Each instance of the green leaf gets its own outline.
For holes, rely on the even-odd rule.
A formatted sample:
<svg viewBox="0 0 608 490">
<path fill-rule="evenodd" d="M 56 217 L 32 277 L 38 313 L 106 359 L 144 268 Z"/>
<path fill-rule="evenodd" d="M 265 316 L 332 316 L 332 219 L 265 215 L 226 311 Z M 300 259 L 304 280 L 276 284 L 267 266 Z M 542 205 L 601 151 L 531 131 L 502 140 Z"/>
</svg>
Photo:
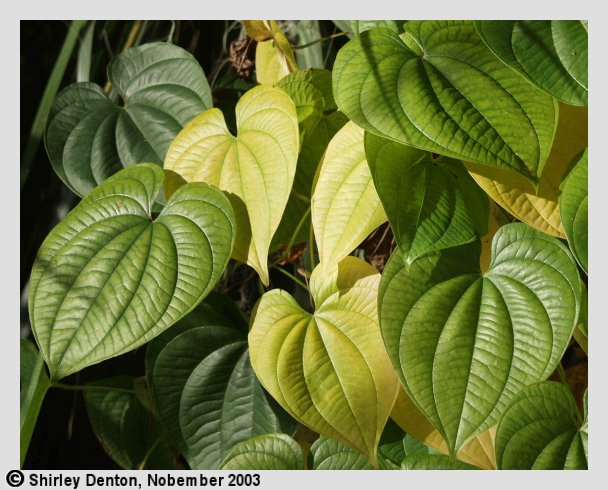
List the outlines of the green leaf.
<svg viewBox="0 0 608 490">
<path fill-rule="evenodd" d="M 180 450 L 192 469 L 216 469 L 232 448 L 239 443 L 257 435 L 281 431 L 281 426 L 251 368 L 247 345 L 247 326 L 242 318 L 236 322 L 223 312 L 216 311 L 218 300 L 227 301 L 218 295 L 213 295 L 177 324 L 149 344 L 146 362 L 147 374 L 154 402 L 160 417 L 171 439 Z M 233 312 L 238 313 L 234 305 L 229 305 Z"/>
<path fill-rule="evenodd" d="M 289 94 L 295 104 L 298 119 L 301 145 L 292 191 L 280 224 L 273 238 L 271 250 L 275 250 L 278 245 L 288 243 L 293 235 L 293 244 L 308 240 L 308 234 L 310 226 L 310 217 L 305 217 L 309 212 L 313 183 L 319 164 L 330 141 L 336 133 L 348 120 L 343 114 L 336 110 L 331 84 L 331 72 L 324 70 L 304 70 L 292 73 L 279 81 L 278 86 Z M 297 227 L 301 222 L 300 229 L 294 236 Z"/>
<path fill-rule="evenodd" d="M 587 436 L 586 413 L 583 427 L 578 423 L 576 403 L 570 391 L 561 383 L 549 381 L 530 386 L 520 392 L 511 402 L 499 423 L 496 439 L 496 452 L 498 469 L 542 469 L 546 470 L 563 469 L 587 469 Z"/>
<path fill-rule="evenodd" d="M 401 469 L 401 465 L 407 456 L 415 454 L 439 454 L 439 452 L 416 439 L 412 435 L 405 433 L 393 422 L 389 418 L 389 423 L 385 429 L 378 450 L 378 456 L 381 469 L 385 469 L 394 470 Z"/>
<path fill-rule="evenodd" d="M 587 58 L 588 46 L 588 33 L 580 20 L 493 20 L 491 21 L 476 21 L 475 25 L 481 37 L 493 52 L 506 64 L 520 73 L 537 86 L 561 101 L 575 105 L 587 105 L 588 93 Z"/>
<path fill-rule="evenodd" d="M 55 172 L 72 191 L 82 196 L 122 168 L 142 162 L 162 163 L 171 142 L 182 128 L 196 115 L 212 106 L 211 92 L 203 71 L 194 57 L 182 48 L 168 43 L 152 43 L 129 49 L 112 60 L 108 67 L 108 78 L 124 102 L 124 106 L 115 105 L 97 84 L 85 82 L 72 84 L 61 92 L 51 108 L 45 134 L 46 147 Z"/>
<path fill-rule="evenodd" d="M 429 454 L 415 454 L 406 457 L 401 466 L 401 469 L 406 470 L 476 470 L 480 468 L 474 466 L 451 458 L 445 455 Z"/>
<path fill-rule="evenodd" d="M 217 189 L 201 183 L 185 185 L 175 193 L 155 220 L 151 216 L 151 208 L 163 182 L 163 171 L 155 164 L 142 164 L 122 170 L 94 190 L 51 231 L 39 250 L 30 279 L 29 309 L 32 329 L 51 374 L 51 379 L 56 380 L 96 363 L 129 351 L 147 342 L 177 321 L 197 305 L 213 288 L 222 275 L 233 247 L 235 222 L 233 212 L 227 198 Z"/>
<path fill-rule="evenodd" d="M 514 395 L 527 385 L 546 379 L 555 369 L 568 344 L 579 315 L 581 286 L 576 264 L 567 248 L 558 240 L 519 223 L 502 226 L 493 238 L 492 262 L 486 274 L 479 274 L 479 244 L 475 243 L 424 256 L 407 266 L 398 250 L 393 254 L 384 271 L 379 291 L 380 319 L 383 336 L 389 355 L 406 391 L 447 442 L 450 454 L 455 455 L 468 441 L 495 424 Z"/>
<path fill-rule="evenodd" d="M 78 40 L 79 33 L 86 24 L 87 20 L 73 20 L 70 24 L 64 41 L 46 85 L 37 109 L 30 131 L 29 137 L 24 152 L 21 163 L 20 182 L 22 187 L 26 181 L 40 143 L 43 138 L 45 125 L 55 97 L 59 89 L 76 44 Z M 96 21 L 92 21 L 93 26 Z"/>
<path fill-rule="evenodd" d="M 284 434 L 269 434 L 252 438 L 237 445 L 230 453 L 221 464 L 220 469 L 227 470 L 301 470 L 305 469 L 305 465 L 304 456 L 298 443 L 288 436 Z"/>
<path fill-rule="evenodd" d="M 588 274 L 588 150 L 586 149 L 574 159 L 572 169 L 564 179 L 560 187 L 560 194 L 559 199 L 561 218 L 570 248 L 584 271 Z"/>
<path fill-rule="evenodd" d="M 387 219 L 379 197 L 375 188 L 366 158 L 364 144 L 364 131 L 350 121 L 333 137 L 324 155 L 314 189 L 311 205 L 312 221 L 319 251 L 320 261 L 335 264 L 345 257 L 373 231 Z"/>
<path fill-rule="evenodd" d="M 245 94 L 236 105 L 238 136 L 233 136 L 226 126 L 223 114 L 217 109 L 208 110 L 197 117 L 175 138 L 168 152 L 164 167 L 170 177 L 165 184 L 166 194 L 170 195 L 185 182 L 204 182 L 218 187 L 227 193 L 234 209 L 237 221 L 237 234 L 233 258 L 250 265 L 258 272 L 263 283 L 268 286 L 268 253 L 271 240 L 278 227 L 290 194 L 296 169 L 298 150 L 298 132 L 297 117 L 294 104 L 288 95 L 280 89 L 268 86 L 258 86 Z"/>
<path fill-rule="evenodd" d="M 471 242 L 487 232 L 489 212 L 488 198 L 477 185 L 460 162 L 447 158 L 433 159 L 430 154 L 368 133 L 365 138 L 365 151 L 375 185 L 403 256 L 407 264 L 427 253 Z"/>
<path fill-rule="evenodd" d="M 44 361 L 34 344 L 27 340 L 21 338 L 20 343 L 20 467 L 22 467 L 28 450 L 32 434 L 34 430 L 40 409 L 47 391 L 50 387 L 50 383 L 44 367 Z"/>
<path fill-rule="evenodd" d="M 318 265 L 310 278 L 310 291 L 315 303 L 315 314 L 310 314 L 301 308 L 287 292 L 277 289 L 265 293 L 256 305 L 250 321 L 249 343 L 252 366 L 258 378 L 273 397 L 294 417 L 314 431 L 348 445 L 360 451 L 374 464 L 379 439 L 394 402 L 397 386 L 396 378 L 382 343 L 377 316 L 377 290 L 380 276 L 374 267 L 355 257 L 347 257 L 337 265 Z"/>
<path fill-rule="evenodd" d="M 498 60 L 482 42 L 471 21 L 408 21 L 405 26 L 405 33 L 401 36 L 387 29 L 375 29 L 365 32 L 348 42 L 338 53 L 333 70 L 333 84 L 337 105 L 351 120 L 369 132 L 418 148 L 454 158 L 463 159 L 518 172 L 534 183 L 538 182 L 553 139 L 557 115 L 556 105 L 550 96 L 535 88 Z"/>
<path fill-rule="evenodd" d="M 350 25 L 354 34 L 358 35 L 366 31 L 376 28 L 385 28 L 397 33 L 402 33 L 404 29 L 403 28 L 404 20 L 351 20 Z"/>
<path fill-rule="evenodd" d="M 87 385 L 84 394 L 85 405 L 93 431 L 107 454 L 123 469 L 175 469 L 175 464 L 173 450 L 168 443 L 160 426 L 150 413 L 139 401 L 137 395 L 125 391 L 134 389 L 134 378 L 125 376 L 101 380 Z"/>
<path fill-rule="evenodd" d="M 519 220 L 541 231 L 560 238 L 565 238 L 558 205 L 559 187 L 574 157 L 588 146 L 588 108 L 560 104 L 558 125 L 550 154 L 544 167 L 536 191 L 525 178 L 512 172 L 468 162 L 464 162 L 474 179 L 492 199 Z"/>
<path fill-rule="evenodd" d="M 313 469 L 318 470 L 373 470 L 374 468 L 366 458 L 359 452 L 337 441 L 322 436 L 314 442 L 310 449 L 313 456 Z"/>
</svg>

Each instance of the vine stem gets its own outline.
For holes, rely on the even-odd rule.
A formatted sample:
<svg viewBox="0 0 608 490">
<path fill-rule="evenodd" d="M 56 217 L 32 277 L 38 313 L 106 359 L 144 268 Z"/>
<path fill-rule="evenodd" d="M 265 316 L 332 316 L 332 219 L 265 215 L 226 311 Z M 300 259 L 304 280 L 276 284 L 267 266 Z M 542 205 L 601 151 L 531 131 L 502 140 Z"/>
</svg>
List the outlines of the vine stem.
<svg viewBox="0 0 608 490">
<path fill-rule="evenodd" d="M 279 267 L 274 267 L 274 269 L 282 273 L 291 279 L 302 287 L 307 291 L 309 292 L 309 289 L 307 285 L 292 274 L 285 270 Z"/>
<path fill-rule="evenodd" d="M 85 391 L 89 390 L 96 391 L 112 391 L 131 394 L 136 394 L 136 390 L 130 389 L 98 385 L 71 385 L 55 382 L 50 386 L 60 389 L 68 391 Z"/>
<path fill-rule="evenodd" d="M 314 45 L 319 43 L 335 39 L 335 38 L 350 34 L 351 33 L 344 32 L 340 32 L 323 38 L 318 39 L 302 45 L 292 47 L 293 50 L 297 50 L 306 48 Z"/>
<path fill-rule="evenodd" d="M 137 469 L 139 470 L 143 470 L 148 461 L 148 460 L 153 452 L 158 446 L 163 438 L 163 434 L 161 434 L 154 443 L 153 443 L 144 456 L 140 464 Z"/>
<path fill-rule="evenodd" d="M 135 41 L 140 30 L 144 22 L 140 20 L 136 20 L 133 24 L 121 52 L 123 52 L 127 50 L 134 45 Z M 110 81 L 108 80 L 104 87 L 104 91 L 107 95 L 110 93 L 112 86 Z"/>
</svg>

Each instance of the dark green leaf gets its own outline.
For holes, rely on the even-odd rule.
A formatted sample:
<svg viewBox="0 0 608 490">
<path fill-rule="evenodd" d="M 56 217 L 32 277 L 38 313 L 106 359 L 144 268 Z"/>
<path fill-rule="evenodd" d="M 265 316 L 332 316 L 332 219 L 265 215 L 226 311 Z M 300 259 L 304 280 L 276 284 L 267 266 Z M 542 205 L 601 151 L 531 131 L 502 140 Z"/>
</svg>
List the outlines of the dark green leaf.
<svg viewBox="0 0 608 490">
<path fill-rule="evenodd" d="M 471 242 L 486 233 L 489 213 L 488 197 L 477 185 L 460 162 L 445 157 L 434 160 L 429 153 L 366 133 L 365 151 L 375 185 L 403 256 L 407 264 L 427 253 Z"/>
<path fill-rule="evenodd" d="M 87 412 L 94 432 L 107 454 L 123 469 L 175 469 L 175 455 L 160 426 L 149 411 L 140 403 L 136 394 L 127 392 L 134 389 L 135 378 L 125 376 L 101 380 L 87 385 L 84 396 Z"/>
<path fill-rule="evenodd" d="M 587 31 L 581 22 L 576 20 L 494 20 L 490 21 L 477 21 L 475 25 L 481 37 L 493 52 L 506 64 L 520 73 L 536 85 L 558 99 L 573 105 L 587 105 L 588 93 L 587 64 Z"/>
<path fill-rule="evenodd" d="M 557 118 L 556 103 L 550 96 L 535 88 L 498 60 L 482 42 L 471 21 L 408 21 L 405 26 L 405 33 L 401 35 L 387 29 L 371 29 L 352 39 L 338 52 L 333 71 L 333 87 L 338 107 L 352 120 L 367 131 L 411 146 L 443 155 L 514 171 L 537 183 L 550 150 Z"/>
<path fill-rule="evenodd" d="M 86 82 L 71 84 L 59 94 L 50 111 L 45 136 L 47 150 L 53 167 L 58 175 L 71 190 L 82 196 L 121 168 L 142 162 L 162 164 L 170 144 L 177 134 L 193 117 L 212 106 L 211 92 L 203 71 L 193 56 L 182 48 L 168 43 L 153 43 L 129 49 L 112 60 L 108 67 L 109 80 L 125 103 L 122 107 L 112 102 L 99 86 Z"/>
<path fill-rule="evenodd" d="M 586 411 L 583 428 L 578 421 L 576 403 L 571 393 L 563 384 L 555 382 L 546 382 L 530 386 L 520 392 L 511 402 L 500 421 L 496 436 L 496 450 L 497 468 L 502 469 L 587 469 L 587 424 Z"/>
</svg>

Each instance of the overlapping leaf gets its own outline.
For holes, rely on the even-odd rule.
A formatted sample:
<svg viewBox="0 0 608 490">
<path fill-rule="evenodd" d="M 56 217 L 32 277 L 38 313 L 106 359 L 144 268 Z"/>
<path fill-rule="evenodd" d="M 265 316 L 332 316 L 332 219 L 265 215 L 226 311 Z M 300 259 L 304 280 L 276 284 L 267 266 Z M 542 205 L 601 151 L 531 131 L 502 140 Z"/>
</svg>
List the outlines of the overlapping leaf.
<svg viewBox="0 0 608 490">
<path fill-rule="evenodd" d="M 375 464 L 378 441 L 393 405 L 397 387 L 396 378 L 382 343 L 377 318 L 377 290 L 380 277 L 375 268 L 357 258 L 347 257 L 336 266 L 318 266 L 311 275 L 310 288 L 315 304 L 314 315 L 304 311 L 289 294 L 281 290 L 273 290 L 263 295 L 252 314 L 249 341 L 252 365 L 257 376 L 269 392 L 290 414 L 315 431 L 356 448 Z"/>
<path fill-rule="evenodd" d="M 487 232 L 488 214 L 488 199 L 475 183 L 460 162 L 447 158 L 433 159 L 429 153 L 369 134 L 365 138 L 365 151 L 374 182 L 403 257 L 408 264 L 426 253 L 471 242 Z"/>
<path fill-rule="evenodd" d="M 280 424 L 251 368 L 247 346 L 247 326 L 232 303 L 217 308 L 227 301 L 218 295 L 212 295 L 189 315 L 150 344 L 147 353 L 147 376 L 154 402 L 162 422 L 171 438 L 193 469 L 216 469 L 234 446 L 254 436 L 281 431 Z"/>
<path fill-rule="evenodd" d="M 433 452 L 426 452 L 430 454 L 438 453 L 449 454 L 448 446 L 440 433 L 414 403 L 407 393 L 402 389 L 400 389 L 391 417 L 404 431 L 418 440 L 424 442 L 425 447 L 432 448 Z M 457 455 L 458 460 L 480 468 L 491 469 L 496 469 L 494 453 L 494 439 L 496 428 L 495 426 L 480 434 L 464 445 Z M 402 459 L 397 462 L 401 464 Z"/>
<path fill-rule="evenodd" d="M 559 199 L 561 217 L 565 232 L 571 249 L 578 262 L 584 270 L 588 273 L 588 150 L 586 150 L 576 158 L 572 169 L 561 184 Z"/>
<path fill-rule="evenodd" d="M 47 374 L 44 367 L 44 361 L 40 353 L 30 341 L 21 338 L 20 345 L 20 466 L 22 467 L 28 450 L 31 437 L 35 427 L 39 412 L 50 384 Z"/>
<path fill-rule="evenodd" d="M 112 60 L 108 68 L 108 76 L 113 88 L 125 103 L 121 107 L 110 99 L 98 85 L 86 82 L 72 84 L 60 93 L 50 110 L 45 135 L 46 147 L 55 172 L 71 190 L 82 196 L 122 168 L 141 162 L 162 163 L 171 142 L 181 129 L 196 115 L 212 106 L 211 92 L 203 71 L 193 56 L 182 48 L 168 43 L 153 43 L 129 49 Z"/>
<path fill-rule="evenodd" d="M 381 327 L 389 355 L 407 392 L 447 442 L 450 453 L 454 456 L 472 438 L 494 425 L 514 395 L 525 386 L 546 379 L 553 371 L 567 346 L 578 318 L 581 287 L 576 264 L 566 247 L 558 240 L 520 223 L 503 226 L 494 237 L 492 265 L 482 277 L 479 273 L 479 246 L 475 244 L 458 247 L 427 255 L 407 266 L 399 252 L 394 253 L 384 271 L 379 296 Z"/>
<path fill-rule="evenodd" d="M 451 458 L 445 455 L 430 454 L 426 455 L 422 454 L 417 454 L 406 457 L 401 466 L 401 469 L 406 470 L 477 470 L 478 468 L 469 464 Z"/>
<path fill-rule="evenodd" d="M 256 76 L 259 83 L 264 84 L 274 84 L 287 75 L 297 70 L 297 66 L 293 50 L 288 39 L 274 20 L 248 20 L 243 23 L 248 36 L 258 42 L 256 49 Z"/>
<path fill-rule="evenodd" d="M 237 445 L 230 453 L 222 463 L 220 469 L 229 470 L 301 470 L 305 469 L 305 463 L 302 451 L 298 443 L 285 434 L 269 434 L 252 438 Z"/>
<path fill-rule="evenodd" d="M 298 119 L 301 145 L 292 191 L 280 224 L 273 238 L 272 250 L 278 245 L 288 243 L 292 237 L 294 244 L 308 239 L 310 224 L 310 203 L 314 178 L 319 164 L 330 141 L 336 133 L 348 120 L 343 114 L 337 111 L 332 92 L 331 79 L 331 72 L 324 70 L 306 70 L 294 72 L 282 79 L 277 85 L 289 94 L 295 104 Z"/>
<path fill-rule="evenodd" d="M 558 124 L 554 143 L 539 182 L 538 189 L 534 190 L 527 180 L 520 175 L 511 172 L 467 162 L 465 164 L 473 177 L 492 199 L 515 217 L 539 230 L 560 238 L 565 238 L 558 202 L 560 184 L 570 165 L 573 158 L 587 146 L 588 132 L 588 122 L 587 109 L 564 104 L 560 104 Z"/>
<path fill-rule="evenodd" d="M 267 257 L 271 240 L 278 227 L 290 194 L 296 169 L 298 150 L 298 132 L 297 117 L 293 102 L 285 92 L 277 88 L 266 86 L 259 86 L 247 92 L 237 103 L 236 110 L 238 133 L 237 137 L 230 134 L 221 111 L 212 109 L 203 113 L 188 124 L 172 143 L 165 161 L 165 169 L 170 176 L 165 186 L 167 195 L 171 195 L 184 182 L 205 182 L 226 191 L 234 209 L 237 221 L 237 234 L 233 257 L 252 266 L 259 274 L 264 284 L 269 283 Z"/>
<path fill-rule="evenodd" d="M 550 96 L 535 88 L 505 65 L 483 44 L 471 21 L 408 21 L 401 36 L 387 29 L 374 29 L 364 32 L 347 43 L 337 55 L 333 72 L 333 84 L 337 105 L 350 119 L 369 132 L 412 146 L 443 155 L 518 172 L 535 184 L 540 176 L 553 139 L 557 114 L 555 103 Z"/>
<path fill-rule="evenodd" d="M 323 158 L 313 193 L 311 205 L 313 225 L 321 262 L 336 264 L 353 250 L 370 233 L 387 219 L 379 197 L 376 191 L 365 155 L 364 138 L 364 131 L 349 121 L 332 139 Z"/>
<path fill-rule="evenodd" d="M 372 470 L 374 468 L 366 458 L 359 452 L 337 441 L 322 436 L 314 442 L 310 449 L 313 459 L 313 469 L 318 470 Z"/>
<path fill-rule="evenodd" d="M 155 164 L 142 164 L 122 170 L 91 192 L 49 235 L 39 250 L 31 275 L 29 302 L 31 324 L 38 344 L 51 373 L 51 379 L 59 379 L 90 365 L 131 350 L 147 342 L 177 321 L 197 305 L 213 288 L 223 272 L 233 247 L 235 223 L 233 211 L 228 200 L 219 190 L 202 183 L 185 185 L 176 192 L 156 219 L 151 218 L 151 208 L 162 186 L 164 172 Z"/>
<path fill-rule="evenodd" d="M 499 423 L 496 439 L 496 456 L 499 469 L 587 469 L 587 420 L 586 413 L 583 427 L 577 419 L 576 403 L 567 387 L 558 382 L 546 382 L 527 387 L 516 396 L 508 407 Z"/>
<path fill-rule="evenodd" d="M 124 376 L 102 380 L 88 385 L 84 395 L 86 409 L 94 432 L 107 454 L 123 469 L 171 469 L 175 468 L 174 451 L 166 439 L 161 427 L 151 414 L 139 401 L 135 393 L 129 393 L 134 387 L 134 378 Z"/>
<path fill-rule="evenodd" d="M 570 104 L 587 106 L 588 92 L 587 58 L 588 54 L 588 32 L 582 22 L 577 20 L 487 20 L 474 23 L 483 40 L 502 61 L 520 73 L 533 83 L 556 98 Z"/>
</svg>

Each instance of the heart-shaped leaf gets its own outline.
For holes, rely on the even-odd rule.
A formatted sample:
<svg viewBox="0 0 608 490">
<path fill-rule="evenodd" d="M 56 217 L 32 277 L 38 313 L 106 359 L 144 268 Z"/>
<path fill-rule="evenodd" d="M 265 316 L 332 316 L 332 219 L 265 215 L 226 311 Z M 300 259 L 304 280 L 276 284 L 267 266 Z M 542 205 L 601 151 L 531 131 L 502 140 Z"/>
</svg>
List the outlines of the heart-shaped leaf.
<svg viewBox="0 0 608 490">
<path fill-rule="evenodd" d="M 396 378 L 382 343 L 377 316 L 377 290 L 380 277 L 375 268 L 356 257 L 347 257 L 336 266 L 317 265 L 311 276 L 310 290 L 315 303 L 314 315 L 304 311 L 289 294 L 281 290 L 273 290 L 264 294 L 257 304 L 251 317 L 249 339 L 252 366 L 257 376 L 269 392 L 291 415 L 318 433 L 335 439 L 357 449 L 375 464 L 378 441 L 393 405 L 397 387 Z"/>
<path fill-rule="evenodd" d="M 91 83 L 76 83 L 69 86 L 59 94 L 50 111 L 45 134 L 46 147 L 55 172 L 71 190 L 82 196 L 122 168 L 141 162 L 162 163 L 171 142 L 182 128 L 196 115 L 212 106 L 211 92 L 203 71 L 194 57 L 184 49 L 168 43 L 152 43 L 129 49 L 112 60 L 108 67 L 108 76 L 113 88 L 124 101 L 122 107 L 113 102 L 98 85 Z"/>
<path fill-rule="evenodd" d="M 484 41 L 495 54 L 506 64 L 520 73 L 536 85 L 558 99 L 572 105 L 587 105 L 588 91 L 587 59 L 588 51 L 588 35 L 586 27 L 578 20 L 489 20 L 475 22 L 477 30 Z"/>
<path fill-rule="evenodd" d="M 175 469 L 175 454 L 159 424 L 140 402 L 135 394 L 128 392 L 134 389 L 134 377 L 120 376 L 88 384 L 84 394 L 85 406 L 94 432 L 107 454 L 123 469 Z"/>
<path fill-rule="evenodd" d="M 455 455 L 469 440 L 495 424 L 514 395 L 527 385 L 546 379 L 553 371 L 566 348 L 576 324 L 580 307 L 581 285 L 576 264 L 567 248 L 558 240 L 520 223 L 503 226 L 494 237 L 492 265 L 484 275 L 479 274 L 479 245 L 475 243 L 424 256 L 407 266 L 398 250 L 394 253 L 384 271 L 379 292 L 380 318 L 384 340 L 394 366 L 407 392 L 447 442 L 450 454 Z"/>
<path fill-rule="evenodd" d="M 227 470 L 301 470 L 305 469 L 305 465 L 304 456 L 298 443 L 288 436 L 284 434 L 269 434 L 252 438 L 237 445 L 230 453 L 222 463 L 220 469 Z"/>
<path fill-rule="evenodd" d="M 461 163 L 446 157 L 435 159 L 428 153 L 367 133 L 365 139 L 365 151 L 374 182 L 403 257 L 408 264 L 426 253 L 468 243 L 484 235 L 487 230 L 489 208 L 487 197 L 475 183 Z"/>
<path fill-rule="evenodd" d="M 265 286 L 269 283 L 267 258 L 271 240 L 280 222 L 292 188 L 298 153 L 298 124 L 294 104 L 288 95 L 280 89 L 268 86 L 259 86 L 247 92 L 236 105 L 238 136 L 234 137 L 228 130 L 222 113 L 217 108 L 206 111 L 189 123 L 173 142 L 168 152 L 164 166 L 170 177 L 165 184 L 166 194 L 170 195 L 184 182 L 204 182 L 214 185 L 227 192 L 234 208 L 237 221 L 237 234 L 233 257 L 252 266 L 257 271 Z"/>
<path fill-rule="evenodd" d="M 588 146 L 588 117 L 586 108 L 560 104 L 559 109 L 559 117 L 555 140 L 539 182 L 538 189 L 534 190 L 527 180 L 519 174 L 491 167 L 465 162 L 467 168 L 475 180 L 493 200 L 518 219 L 539 230 L 560 238 L 565 238 L 558 202 L 560 184 L 574 157 Z"/>
<path fill-rule="evenodd" d="M 401 429 L 418 440 L 424 442 L 424 446 L 433 449 L 429 454 L 449 454 L 448 446 L 440 433 L 414 403 L 404 389 L 400 389 L 391 416 Z M 496 465 L 494 453 L 494 440 L 496 427 L 494 426 L 469 441 L 459 451 L 457 455 L 458 460 L 480 468 L 489 469 L 495 469 Z M 396 463 L 401 464 L 403 458 Z"/>
<path fill-rule="evenodd" d="M 301 146 L 292 191 L 280 224 L 273 238 L 272 251 L 279 245 L 289 243 L 297 243 L 308 240 L 310 225 L 310 203 L 314 178 L 319 164 L 330 141 L 336 133 L 348 120 L 341 112 L 337 111 L 332 92 L 331 73 L 327 70 L 304 70 L 292 73 L 281 80 L 277 85 L 289 94 L 295 104 L 298 117 Z"/>
<path fill-rule="evenodd" d="M 20 344 L 20 467 L 22 467 L 28 450 L 31 437 L 35 427 L 39 412 L 50 384 L 47 374 L 44 367 L 44 361 L 40 353 L 36 348 L 33 343 L 25 339 L 21 339 Z"/>
<path fill-rule="evenodd" d="M 350 121 L 333 137 L 323 158 L 314 189 L 311 205 L 312 220 L 319 251 L 320 261 L 335 264 L 345 257 L 373 231 L 387 219 L 379 197 L 376 191 L 365 155 L 364 138 L 364 131 Z"/>
<path fill-rule="evenodd" d="M 95 189 L 51 231 L 39 250 L 30 279 L 29 309 L 32 329 L 54 381 L 90 365 L 129 351 L 147 342 L 177 321 L 197 305 L 212 289 L 221 276 L 228 261 L 234 242 L 235 219 L 228 199 L 217 189 L 201 183 L 183 186 L 175 193 L 155 221 L 151 217 L 151 207 L 162 186 L 163 170 L 155 164 L 142 164 L 122 170 Z"/>
<path fill-rule="evenodd" d="M 339 442 L 329 438 L 322 436 L 314 442 L 310 449 L 310 451 L 313 456 L 313 470 L 373 470 L 374 468 L 366 458 L 359 452 Z"/>
<path fill-rule="evenodd" d="M 538 182 L 553 139 L 557 114 L 556 105 L 550 96 L 535 88 L 498 60 L 482 42 L 471 21 L 408 21 L 405 26 L 405 33 L 401 35 L 386 29 L 375 29 L 364 32 L 347 43 L 338 53 L 333 70 L 334 92 L 338 106 L 350 119 L 369 132 L 415 147 L 450 157 L 463 159 L 518 172 L 534 183 Z"/>
<path fill-rule="evenodd" d="M 568 389 L 560 383 L 548 381 L 524 388 L 511 402 L 500 421 L 496 438 L 496 456 L 499 469 L 587 469 L 587 445 L 586 416 L 582 427 L 577 418 L 576 402 Z"/>
<path fill-rule="evenodd" d="M 578 262 L 584 270 L 588 273 L 588 150 L 586 150 L 576 158 L 573 167 L 561 184 L 559 199 L 561 217 L 565 232 L 571 249 Z"/>
<path fill-rule="evenodd" d="M 270 406 L 265 394 L 251 368 L 247 345 L 247 325 L 243 318 L 238 319 L 239 312 L 230 302 L 221 313 L 217 311 L 218 303 L 227 301 L 221 296 L 212 295 L 184 319 L 149 344 L 146 362 L 147 376 L 155 406 L 163 424 L 172 440 L 180 450 L 192 469 L 216 469 L 234 446 L 254 436 L 281 431 L 279 419 Z"/>
</svg>

